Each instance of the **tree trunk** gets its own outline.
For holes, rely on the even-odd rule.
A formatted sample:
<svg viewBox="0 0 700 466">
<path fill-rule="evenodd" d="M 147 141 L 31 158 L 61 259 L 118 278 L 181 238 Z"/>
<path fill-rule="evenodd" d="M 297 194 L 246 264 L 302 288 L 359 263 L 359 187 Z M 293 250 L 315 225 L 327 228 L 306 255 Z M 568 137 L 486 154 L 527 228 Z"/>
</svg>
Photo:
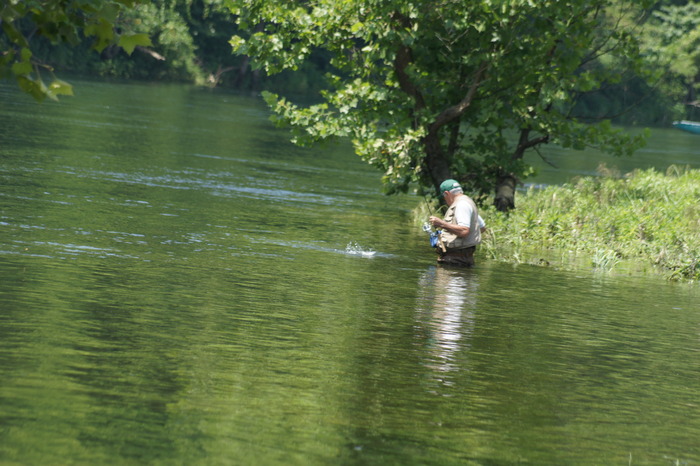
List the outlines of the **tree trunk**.
<svg viewBox="0 0 700 466">
<path fill-rule="evenodd" d="M 427 170 L 438 197 L 441 193 L 439 188 L 443 181 L 452 177 L 449 167 L 449 163 L 445 156 L 441 146 L 439 138 L 436 132 L 431 132 L 423 140 L 426 156 L 425 160 Z"/>
<path fill-rule="evenodd" d="M 495 187 L 495 195 L 494 204 L 497 210 L 503 212 L 507 212 L 515 208 L 515 191 L 517 180 L 513 174 L 508 173 L 500 176 Z"/>
<path fill-rule="evenodd" d="M 517 179 L 513 173 L 503 172 L 499 176 L 495 188 L 495 194 L 494 205 L 496 209 L 502 212 L 507 212 L 515 208 L 515 190 L 517 183 Z M 514 152 L 511 157 L 513 161 L 522 159 L 526 150 L 549 141 L 549 135 L 545 134 L 533 139 L 529 138 L 530 132 L 530 128 L 521 128 L 520 133 L 519 142 Z"/>
<path fill-rule="evenodd" d="M 248 56 L 244 56 L 238 70 L 238 72 L 233 84 L 237 88 L 241 88 L 246 78 L 248 71 L 250 62 L 250 58 Z"/>
</svg>

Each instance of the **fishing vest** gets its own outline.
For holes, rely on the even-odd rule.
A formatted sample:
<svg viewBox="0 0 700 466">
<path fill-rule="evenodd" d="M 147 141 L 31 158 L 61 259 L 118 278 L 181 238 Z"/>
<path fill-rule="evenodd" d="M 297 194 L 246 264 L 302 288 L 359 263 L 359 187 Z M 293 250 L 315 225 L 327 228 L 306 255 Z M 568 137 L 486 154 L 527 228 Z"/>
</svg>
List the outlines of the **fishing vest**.
<svg viewBox="0 0 700 466">
<path fill-rule="evenodd" d="M 465 195 L 462 195 L 449 207 L 443 220 L 449 223 L 457 225 L 455 217 L 455 210 L 458 204 L 466 202 L 471 206 L 470 230 L 467 236 L 461 238 L 447 231 L 443 230 L 441 235 L 446 248 L 451 249 L 463 249 L 478 245 L 481 241 L 481 233 L 478 220 L 478 211 L 476 206 L 472 199 Z"/>
</svg>

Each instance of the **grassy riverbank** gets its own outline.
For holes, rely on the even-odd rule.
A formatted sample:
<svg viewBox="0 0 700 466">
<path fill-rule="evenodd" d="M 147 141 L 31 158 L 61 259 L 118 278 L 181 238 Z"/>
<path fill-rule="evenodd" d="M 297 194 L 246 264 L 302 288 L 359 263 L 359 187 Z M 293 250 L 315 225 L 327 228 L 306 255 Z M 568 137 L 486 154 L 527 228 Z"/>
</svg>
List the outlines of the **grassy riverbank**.
<svg viewBox="0 0 700 466">
<path fill-rule="evenodd" d="M 601 176 L 580 178 L 561 186 L 551 186 L 544 189 L 531 189 L 525 193 L 519 193 L 516 200 L 517 210 L 505 215 L 492 209 L 484 209 L 483 214 L 491 231 L 485 236 L 481 252 L 497 260 L 548 264 L 553 256 L 565 267 L 584 263 L 601 270 L 610 271 L 625 264 L 645 267 L 650 265 L 671 280 L 700 280 L 700 171 L 671 166 L 665 174 L 654 170 L 636 171 L 623 176 L 602 168 Z"/>
<path fill-rule="evenodd" d="M 601 167 L 600 176 L 578 178 L 567 184 L 519 192 L 516 198 L 517 209 L 507 214 L 486 208 L 481 211 L 489 228 L 483 239 L 479 254 L 499 261 L 558 266 L 566 268 L 588 267 L 607 272 L 626 270 L 643 270 L 662 274 L 670 280 L 700 280 L 700 171 L 671 166 L 665 174 L 654 170 L 639 170 L 623 176 Z"/>
</svg>

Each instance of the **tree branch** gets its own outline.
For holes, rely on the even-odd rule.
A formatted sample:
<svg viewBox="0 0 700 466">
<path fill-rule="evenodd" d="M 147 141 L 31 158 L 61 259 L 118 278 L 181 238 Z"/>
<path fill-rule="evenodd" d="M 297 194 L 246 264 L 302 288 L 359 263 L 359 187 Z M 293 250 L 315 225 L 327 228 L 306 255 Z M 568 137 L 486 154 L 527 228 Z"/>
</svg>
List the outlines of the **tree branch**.
<svg viewBox="0 0 700 466">
<path fill-rule="evenodd" d="M 412 97 L 416 103 L 415 110 L 419 110 L 425 108 L 425 101 L 422 94 L 418 88 L 411 80 L 406 70 L 409 65 L 413 62 L 413 58 L 412 49 L 408 46 L 404 44 L 400 44 L 394 61 L 394 70 L 397 76 L 400 88 L 408 95 Z M 410 29 L 411 23 L 409 18 L 397 11 L 392 14 L 392 19 L 398 22 L 403 28 Z"/>
<path fill-rule="evenodd" d="M 448 157 L 452 158 L 454 155 L 457 149 L 459 141 L 460 129 L 460 119 L 458 118 L 452 122 L 450 130 L 450 137 L 448 145 Z"/>
<path fill-rule="evenodd" d="M 528 149 L 549 141 L 549 135 L 544 135 L 533 139 L 529 139 L 530 128 L 523 128 L 521 130 L 518 144 L 513 154 L 513 159 L 516 160 L 522 159 L 524 152 Z"/>
<path fill-rule="evenodd" d="M 394 63 L 394 67 L 400 87 L 406 94 L 414 98 L 416 102 L 416 109 L 421 109 L 425 107 L 425 102 L 421 93 L 411 80 L 406 72 L 406 69 L 413 59 L 411 49 L 405 45 L 401 45 L 398 49 Z"/>
<path fill-rule="evenodd" d="M 443 126 L 461 116 L 469 107 L 474 99 L 475 94 L 479 86 L 483 82 L 482 78 L 488 66 L 488 62 L 482 62 L 475 74 L 473 81 L 466 95 L 459 103 L 448 108 L 438 115 L 433 123 L 429 126 L 429 132 L 436 132 Z"/>
</svg>

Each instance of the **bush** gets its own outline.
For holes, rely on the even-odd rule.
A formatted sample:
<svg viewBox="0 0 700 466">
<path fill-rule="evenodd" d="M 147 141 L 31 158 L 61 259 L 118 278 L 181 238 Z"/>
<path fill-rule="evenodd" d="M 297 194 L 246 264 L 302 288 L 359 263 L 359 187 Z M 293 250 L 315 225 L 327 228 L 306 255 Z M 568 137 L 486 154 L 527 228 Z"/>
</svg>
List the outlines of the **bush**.
<svg viewBox="0 0 700 466">
<path fill-rule="evenodd" d="M 606 174 L 596 177 L 585 177 L 561 186 L 551 186 L 544 189 L 531 189 L 521 195 L 518 209 L 508 214 L 500 213 L 488 207 L 484 213 L 493 234 L 485 238 L 483 247 L 492 257 L 504 259 L 515 253 L 522 258 L 524 246 L 569 252 L 590 257 L 593 267 L 610 270 L 622 260 L 645 261 L 664 271 L 670 279 L 700 279 L 700 233 L 700 207 L 697 202 L 700 192 L 700 170 L 683 169 L 673 166 L 664 174 L 654 170 L 639 170 L 623 176 L 601 170 Z"/>
</svg>

